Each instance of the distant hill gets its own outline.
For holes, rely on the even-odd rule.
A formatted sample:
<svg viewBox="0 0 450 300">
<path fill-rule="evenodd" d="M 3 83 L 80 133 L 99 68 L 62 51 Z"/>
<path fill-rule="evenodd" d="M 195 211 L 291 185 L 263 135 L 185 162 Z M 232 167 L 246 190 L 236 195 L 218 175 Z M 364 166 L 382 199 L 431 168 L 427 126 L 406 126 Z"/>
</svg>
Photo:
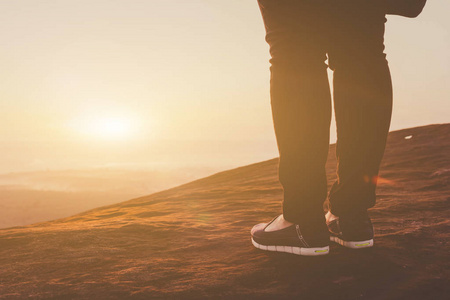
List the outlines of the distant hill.
<svg viewBox="0 0 450 300">
<path fill-rule="evenodd" d="M 148 196 L 94 209 L 71 217 L 27 226 L 0 230 L 0 298 L 9 299 L 29 297 L 51 299 L 154 299 L 160 298 L 193 299 L 204 298 L 251 299 L 255 298 L 272 299 L 448 299 L 449 294 L 450 180 L 450 124 L 438 124 L 395 131 L 390 133 L 381 169 L 377 205 L 370 211 L 376 231 L 375 247 L 365 250 L 349 250 L 333 244 L 330 255 L 321 257 L 300 257 L 287 254 L 261 252 L 251 245 L 249 231 L 254 224 L 269 220 L 280 211 L 282 190 L 277 178 L 277 159 L 270 160 L 226 171 Z M 335 178 L 334 144 L 330 148 L 328 167 L 329 186 Z"/>
<path fill-rule="evenodd" d="M 152 170 L 132 170 L 108 168 L 92 168 L 94 169 L 41 171 L 0 174 L 0 228 L 25 225 L 67 217 L 97 207 L 120 202 L 132 198 L 160 191 L 213 173 L 212 169 L 206 168 L 181 168 L 164 171 Z"/>
</svg>

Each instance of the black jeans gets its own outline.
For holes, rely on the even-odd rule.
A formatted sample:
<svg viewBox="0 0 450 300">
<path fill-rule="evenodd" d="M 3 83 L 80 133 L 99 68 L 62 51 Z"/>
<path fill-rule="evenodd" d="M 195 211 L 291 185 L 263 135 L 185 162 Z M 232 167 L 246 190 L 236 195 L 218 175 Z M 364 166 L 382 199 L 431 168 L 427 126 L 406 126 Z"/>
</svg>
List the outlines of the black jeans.
<svg viewBox="0 0 450 300">
<path fill-rule="evenodd" d="M 271 76 L 270 86 L 272 113 L 280 158 L 279 165 L 279 179 L 284 189 L 283 212 L 285 219 L 294 223 L 323 222 L 323 202 L 327 200 L 332 213 L 339 216 L 362 213 L 375 204 L 375 191 L 380 164 L 384 151 L 392 113 L 392 87 L 389 69 L 384 52 L 384 37 L 385 13 L 373 0 L 258 0 L 266 30 L 266 40 L 270 47 Z M 328 194 L 325 166 L 329 147 L 329 134 L 331 118 L 331 96 L 327 74 L 327 54 L 328 65 L 333 71 L 333 94 L 337 131 L 336 155 L 338 162 L 337 180 Z"/>
</svg>

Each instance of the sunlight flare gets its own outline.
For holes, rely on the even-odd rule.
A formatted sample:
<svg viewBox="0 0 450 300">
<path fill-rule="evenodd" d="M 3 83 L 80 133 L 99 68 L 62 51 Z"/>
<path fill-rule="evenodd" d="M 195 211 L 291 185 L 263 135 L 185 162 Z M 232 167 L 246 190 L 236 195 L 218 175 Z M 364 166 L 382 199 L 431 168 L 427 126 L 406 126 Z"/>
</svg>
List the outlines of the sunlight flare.
<svg viewBox="0 0 450 300">
<path fill-rule="evenodd" d="M 71 127 L 80 134 L 87 137 L 104 140 L 123 140 L 131 138 L 135 133 L 136 129 L 136 120 L 133 119 L 124 115 L 102 115 L 100 116 L 86 116 L 80 117 L 73 121 Z"/>
<path fill-rule="evenodd" d="M 90 126 L 91 126 L 94 134 L 98 136 L 110 139 L 115 138 L 124 138 L 131 133 L 131 121 L 123 118 L 111 117 L 105 117 L 107 118 L 102 118 L 94 121 Z"/>
</svg>

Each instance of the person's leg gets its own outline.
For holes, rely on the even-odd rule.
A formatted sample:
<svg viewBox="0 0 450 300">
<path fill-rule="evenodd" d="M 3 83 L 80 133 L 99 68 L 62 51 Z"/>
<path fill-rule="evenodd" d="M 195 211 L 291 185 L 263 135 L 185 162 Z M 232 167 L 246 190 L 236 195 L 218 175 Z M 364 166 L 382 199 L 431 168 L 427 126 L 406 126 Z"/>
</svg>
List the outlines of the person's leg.
<svg viewBox="0 0 450 300">
<path fill-rule="evenodd" d="M 337 7 L 333 22 L 334 26 L 330 29 L 332 38 L 332 46 L 329 52 L 331 67 L 334 71 L 334 101 L 337 130 L 336 156 L 338 161 L 337 180 L 333 185 L 329 193 L 329 207 L 332 213 L 337 216 L 354 216 L 366 214 L 367 209 L 375 205 L 375 191 L 380 163 L 383 156 L 390 124 L 392 108 L 392 84 L 388 64 L 385 58 L 383 41 L 385 18 L 384 12 L 377 5 L 376 1 L 350 0 Z"/>
<path fill-rule="evenodd" d="M 329 145 L 329 129 L 331 118 L 331 98 L 326 69 L 325 24 L 327 11 L 323 0 L 258 0 L 266 29 L 266 40 L 270 47 L 271 61 L 271 76 L 270 85 L 271 103 L 274 126 L 280 156 L 279 165 L 279 179 L 284 189 L 283 216 L 287 221 L 301 225 L 306 236 L 312 235 L 316 232 L 326 232 L 323 210 L 323 203 L 327 195 L 327 183 L 325 167 Z"/>
</svg>

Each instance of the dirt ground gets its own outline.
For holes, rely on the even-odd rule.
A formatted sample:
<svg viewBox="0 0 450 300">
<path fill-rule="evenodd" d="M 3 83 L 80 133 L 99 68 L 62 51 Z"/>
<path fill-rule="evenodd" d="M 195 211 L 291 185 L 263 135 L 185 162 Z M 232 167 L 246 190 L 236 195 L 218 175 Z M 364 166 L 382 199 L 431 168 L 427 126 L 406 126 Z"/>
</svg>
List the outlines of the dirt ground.
<svg viewBox="0 0 450 300">
<path fill-rule="evenodd" d="M 375 247 L 363 250 L 351 250 L 333 244 L 329 256 L 305 257 L 257 250 L 251 245 L 249 231 L 254 224 L 269 220 L 281 210 L 282 190 L 277 178 L 277 159 L 222 172 L 181 186 L 118 204 L 98 208 L 67 218 L 21 227 L 0 229 L 0 299 L 20 299 L 28 297 L 39 299 L 323 299 L 450 299 L 449 278 L 450 196 L 450 124 L 439 124 L 391 132 L 380 175 L 377 204 L 370 212 L 375 228 Z M 329 187 L 335 178 L 334 144 L 330 148 L 328 165 Z"/>
</svg>

